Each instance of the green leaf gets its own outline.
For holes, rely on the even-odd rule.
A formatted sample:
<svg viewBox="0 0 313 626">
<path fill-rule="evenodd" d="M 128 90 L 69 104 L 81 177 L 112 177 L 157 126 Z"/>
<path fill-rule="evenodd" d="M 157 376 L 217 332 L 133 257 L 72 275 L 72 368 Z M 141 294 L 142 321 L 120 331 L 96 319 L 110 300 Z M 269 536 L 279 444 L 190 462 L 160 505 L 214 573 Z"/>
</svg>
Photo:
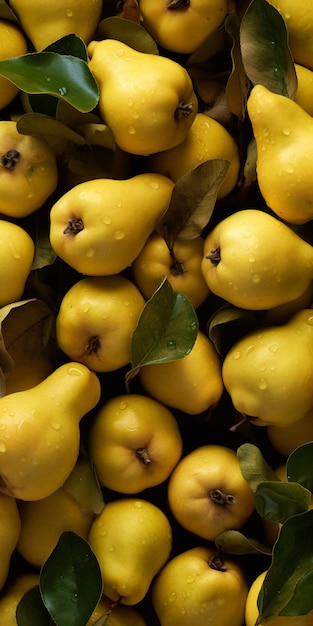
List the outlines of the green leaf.
<svg viewBox="0 0 313 626">
<path fill-rule="evenodd" d="M 215 538 L 214 542 L 217 548 L 224 552 L 235 555 L 248 554 L 271 554 L 272 549 L 256 539 L 246 537 L 244 534 L 237 530 L 226 530 L 221 533 Z"/>
<path fill-rule="evenodd" d="M 148 32 L 139 24 L 131 20 L 118 16 L 114 16 L 103 19 L 99 24 L 97 30 L 97 37 L 99 40 L 106 39 L 116 39 L 140 52 L 154 54 L 159 54 L 158 48 L 154 40 Z"/>
<path fill-rule="evenodd" d="M 81 124 L 77 124 L 74 129 L 83 137 L 86 144 L 91 145 L 95 145 L 100 146 L 109 150 L 115 153 L 116 146 L 113 134 L 110 128 L 106 125 L 102 123 L 85 123 Z"/>
<path fill-rule="evenodd" d="M 246 109 L 246 105 L 251 84 L 247 76 L 243 65 L 240 42 L 240 21 L 238 15 L 235 13 L 227 16 L 225 22 L 225 29 L 232 39 L 233 44 L 231 50 L 232 66 L 232 70 L 226 85 L 226 98 L 227 104 L 231 112 L 238 117 L 239 120 L 244 120 Z"/>
<path fill-rule="evenodd" d="M 46 136 L 59 137 L 79 145 L 84 145 L 86 142 L 85 138 L 55 118 L 41 113 L 27 113 L 18 118 L 17 123 L 17 130 L 22 134 L 27 135 L 48 137 Z"/>
<path fill-rule="evenodd" d="M 16 611 L 16 619 L 18 626 L 54 626 L 55 624 L 45 606 L 44 606 L 40 592 L 39 586 L 37 586 L 27 592 L 18 603 Z"/>
<path fill-rule="evenodd" d="M 102 491 L 89 457 L 81 452 L 73 470 L 65 482 L 64 487 L 66 491 L 75 497 L 81 508 L 90 509 L 96 514 L 100 514 L 104 507 L 104 503 Z"/>
<path fill-rule="evenodd" d="M 68 55 L 62 55 L 52 52 L 36 52 L 0 61 L 0 75 L 4 76 L 14 83 L 18 88 L 27 93 L 34 94 L 49 94 L 65 100 L 81 112 L 87 112 L 93 110 L 99 101 L 99 93 L 97 83 L 86 62 L 81 59 Z"/>
<path fill-rule="evenodd" d="M 189 240 L 199 236 L 204 228 L 208 223 L 212 214 L 216 201 L 218 191 L 227 173 L 229 166 L 229 162 L 225 159 L 211 159 L 200 164 L 191 170 L 187 172 L 178 180 L 174 186 L 169 207 L 157 224 L 156 229 L 166 242 L 170 250 L 172 250 L 175 239 L 178 238 Z"/>
<path fill-rule="evenodd" d="M 241 21 L 240 38 L 243 66 L 252 84 L 261 84 L 273 92 L 292 98 L 294 97 L 297 89 L 297 79 L 293 59 L 288 44 L 288 36 L 285 22 L 279 11 L 266 0 L 252 0 L 247 9 Z"/>
<path fill-rule="evenodd" d="M 304 513 L 291 517 L 283 524 L 278 538 L 273 548 L 272 563 L 266 574 L 258 599 L 259 616 L 257 624 L 267 624 L 279 615 L 298 616 L 307 613 L 313 609 L 312 583 L 313 561 L 313 545 L 312 541 L 313 529 L 313 509 Z"/>
<path fill-rule="evenodd" d="M 288 480 L 297 482 L 309 490 L 313 493 L 313 474 L 312 469 L 313 447 L 313 441 L 306 443 L 297 448 L 292 452 L 287 460 L 286 467 L 286 471 Z"/>
<path fill-rule="evenodd" d="M 195 342 L 198 332 L 198 319 L 193 307 L 189 300 L 184 294 L 175 292 L 166 277 L 158 289 L 154 292 L 153 296 L 147 301 L 139 318 L 137 326 L 133 332 L 131 342 L 131 369 L 126 378 L 128 380 L 135 375 L 140 367 L 149 364 L 167 362 L 183 358 L 190 353 Z"/>
<path fill-rule="evenodd" d="M 260 484 L 266 481 L 275 481 L 280 482 L 276 474 L 265 460 L 260 449 L 256 445 L 249 443 L 243 443 L 237 450 L 237 454 L 241 471 L 245 479 L 248 483 L 251 489 L 255 492 Z"/>
<path fill-rule="evenodd" d="M 263 313 L 239 308 L 227 303 L 216 310 L 209 319 L 206 325 L 206 330 L 209 337 L 214 344 L 215 348 L 221 356 L 225 356 L 227 352 L 234 344 L 238 340 L 247 333 L 259 326 L 260 318 Z"/>
<path fill-rule="evenodd" d="M 43 601 L 51 616 L 58 626 L 85 626 L 89 619 L 101 596 L 102 590 L 102 582 L 99 564 L 87 541 L 70 531 L 65 531 L 61 536 L 54 550 L 42 567 L 40 575 L 40 588 Z"/>
<path fill-rule="evenodd" d="M 294 515 L 307 511 L 309 507 L 311 498 L 311 493 L 296 482 L 283 482 L 277 481 L 266 481 L 258 484 L 254 495 L 255 507 L 261 517 L 271 522 L 281 522 Z"/>
<path fill-rule="evenodd" d="M 70 55 L 81 59 L 87 63 L 88 58 L 87 53 L 86 46 L 84 42 L 81 38 L 74 34 L 69 34 L 59 39 L 48 46 L 43 50 L 46 52 L 53 52 L 64 55 Z"/>
</svg>

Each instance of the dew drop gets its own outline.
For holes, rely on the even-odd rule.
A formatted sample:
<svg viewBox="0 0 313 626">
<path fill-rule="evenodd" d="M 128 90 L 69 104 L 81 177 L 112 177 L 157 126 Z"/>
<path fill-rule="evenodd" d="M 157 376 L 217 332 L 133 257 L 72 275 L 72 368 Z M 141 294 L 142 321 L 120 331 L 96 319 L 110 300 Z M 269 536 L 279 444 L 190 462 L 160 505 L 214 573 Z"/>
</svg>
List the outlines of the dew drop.
<svg viewBox="0 0 313 626">
<path fill-rule="evenodd" d="M 21 257 L 21 255 L 18 251 L 13 244 L 10 244 L 10 250 L 13 257 L 13 258 L 18 259 L 22 258 Z"/>
<path fill-rule="evenodd" d="M 240 351 L 238 349 L 234 354 L 233 356 L 234 360 L 239 360 L 241 357 L 242 356 Z"/>
<path fill-rule="evenodd" d="M 70 366 L 68 369 L 68 375 L 73 376 L 81 376 L 83 375 L 82 371 L 78 368 L 73 366 Z"/>
<path fill-rule="evenodd" d="M 133 116 L 132 114 L 133 119 L 139 119 L 139 117 L 140 117 L 138 112 L 137 111 L 133 112 Z"/>
<path fill-rule="evenodd" d="M 61 426 L 62 425 L 58 422 L 54 421 L 50 421 L 50 425 L 53 430 L 60 430 Z"/>
<path fill-rule="evenodd" d="M 159 183 L 155 182 L 151 182 L 150 184 L 151 188 L 156 190 L 159 189 Z"/>
<path fill-rule="evenodd" d="M 46 76 L 46 82 L 51 82 L 51 77 L 50 76 Z"/>
<path fill-rule="evenodd" d="M 109 216 L 105 216 L 103 219 L 103 223 L 106 225 L 110 225 L 112 222 L 111 218 Z"/>
<path fill-rule="evenodd" d="M 142 507 L 142 502 L 138 500 L 137 500 L 134 505 L 136 508 L 141 509 Z"/>
<path fill-rule="evenodd" d="M 289 136 L 291 132 L 291 129 L 288 127 L 284 127 L 280 130 L 282 130 L 282 134 L 286 136 Z"/>
<path fill-rule="evenodd" d="M 176 592 L 172 592 L 168 597 L 167 599 L 170 604 L 174 603 L 176 600 Z"/>
<path fill-rule="evenodd" d="M 286 167 L 286 172 L 291 174 L 294 173 L 294 168 L 292 164 L 288 164 Z"/>
<path fill-rule="evenodd" d="M 129 126 L 128 128 L 128 132 L 130 135 L 134 135 L 136 132 L 136 128 L 135 130 L 134 126 Z"/>
<path fill-rule="evenodd" d="M 258 387 L 260 390 L 264 390 L 266 389 L 268 385 L 267 384 L 267 380 L 263 377 L 259 379 L 258 383 Z"/>
<path fill-rule="evenodd" d="M 110 544 L 108 548 L 108 551 L 112 553 L 112 551 L 113 553 L 115 549 L 114 545 Z"/>
<path fill-rule="evenodd" d="M 114 232 L 114 239 L 116 240 L 120 240 L 124 239 L 126 235 L 125 231 L 119 230 L 118 230 Z"/>
<path fill-rule="evenodd" d="M 86 252 L 86 256 L 89 258 L 93 257 L 95 252 L 93 248 L 89 248 Z"/>
<path fill-rule="evenodd" d="M 62 96 L 66 95 L 67 93 L 67 89 L 64 85 L 62 88 L 61 86 L 58 90 L 59 94 Z"/>
<path fill-rule="evenodd" d="M 259 283 L 261 281 L 261 277 L 260 274 L 253 274 L 251 278 L 252 282 L 255 284 Z"/>
<path fill-rule="evenodd" d="M 278 344 L 274 343 L 269 346 L 269 351 L 273 353 L 276 353 L 278 349 Z"/>
<path fill-rule="evenodd" d="M 127 408 L 128 404 L 126 401 L 121 401 L 119 404 L 120 411 L 121 410 L 125 410 Z"/>
<path fill-rule="evenodd" d="M 306 321 L 308 325 L 313 326 L 313 315 L 310 315 L 308 316 Z"/>
<path fill-rule="evenodd" d="M 176 347 L 176 342 L 174 340 L 170 340 L 167 342 L 167 346 L 170 350 L 174 350 Z"/>
<path fill-rule="evenodd" d="M 66 16 L 70 18 L 71 17 L 73 17 L 73 11 L 71 9 L 67 9 L 66 12 Z"/>
<path fill-rule="evenodd" d="M 4 441 L 0 441 L 0 453 L 6 452 L 7 448 L 7 447 Z"/>
<path fill-rule="evenodd" d="M 78 594 L 76 591 L 71 597 L 71 601 L 75 604 L 79 603 L 78 602 Z"/>
</svg>

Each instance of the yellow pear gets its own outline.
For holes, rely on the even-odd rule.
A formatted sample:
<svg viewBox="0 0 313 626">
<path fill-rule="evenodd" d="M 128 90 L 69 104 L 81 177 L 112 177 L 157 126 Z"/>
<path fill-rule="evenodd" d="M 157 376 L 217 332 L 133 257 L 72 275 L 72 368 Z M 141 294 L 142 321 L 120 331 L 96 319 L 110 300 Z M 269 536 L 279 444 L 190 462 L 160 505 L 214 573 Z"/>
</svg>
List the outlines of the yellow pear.
<svg viewBox="0 0 313 626">
<path fill-rule="evenodd" d="M 89 535 L 89 543 L 99 562 L 103 580 L 103 593 L 110 598 L 113 602 L 118 601 L 126 605 L 136 605 L 145 598 L 153 578 L 169 558 L 172 547 L 172 531 L 171 526 L 166 516 L 160 508 L 147 500 L 130 497 L 123 497 L 107 503 L 102 511 L 93 522 Z"/>
<path fill-rule="evenodd" d="M 16 612 L 17 606 L 20 601 L 27 592 L 39 585 L 39 573 L 28 572 L 24 573 L 18 573 L 10 582 L 2 592 L 0 596 L 0 604 L 1 626 L 17 626 Z"/>
<path fill-rule="evenodd" d="M 0 120 L 0 212 L 6 216 L 19 218 L 27 216 L 39 209 L 57 187 L 58 181 L 58 173 L 55 154 L 52 149 L 43 137 L 19 134 L 15 121 L 7 120 Z"/>
<path fill-rule="evenodd" d="M 205 239 L 202 272 L 211 291 L 235 306 L 253 310 L 266 310 L 296 299 L 308 289 L 313 277 L 313 248 L 286 224 L 275 217 L 260 209 L 244 209 L 233 213 L 219 222 L 209 233 Z"/>
<path fill-rule="evenodd" d="M 229 194 L 234 188 L 238 179 L 240 165 L 239 148 L 234 138 L 226 128 L 219 122 L 210 117 L 204 113 L 198 112 L 186 137 L 183 142 L 174 148 L 151 155 L 148 159 L 148 166 L 150 170 L 167 176 L 175 182 L 186 173 L 204 161 L 215 159 L 224 159 L 229 161 L 229 167 L 226 176 L 219 189 L 217 195 L 218 199 L 222 198 Z"/>
<path fill-rule="evenodd" d="M 202 274 L 201 267 L 203 252 L 204 240 L 201 236 L 188 240 L 176 239 L 174 243 L 173 254 L 172 256 L 163 237 L 154 231 L 146 242 L 143 248 L 131 265 L 131 274 L 132 278 L 147 301 L 166 277 L 174 290 L 187 296 L 194 308 L 198 308 L 206 299 L 210 292 Z"/>
<path fill-rule="evenodd" d="M 238 412 L 249 417 L 254 424 L 261 426 L 276 425 L 282 427 L 289 425 L 301 419 L 313 406 L 313 367 L 312 360 L 313 338 L 313 309 L 305 309 L 298 312 L 284 324 L 276 326 L 259 329 L 247 334 L 236 342 L 227 353 L 222 368 L 222 375 L 225 387 L 229 394 L 234 406 Z"/>
<path fill-rule="evenodd" d="M 108 276 L 86 277 L 74 283 L 64 295 L 60 305 L 56 320 L 56 337 L 59 348 L 71 359 L 82 363 L 96 372 L 107 372 L 116 370 L 130 363 L 131 357 L 131 336 L 145 304 L 145 300 L 133 282 L 122 275 Z"/>
<path fill-rule="evenodd" d="M 305 110 L 309 115 L 313 116 L 313 70 L 301 65 L 294 63 L 297 79 L 297 89 L 296 94 L 294 98 L 295 102 Z"/>
<path fill-rule="evenodd" d="M 281 219 L 292 224 L 303 224 L 313 219 L 313 206 L 312 201 L 313 185 L 311 167 L 313 155 L 313 118 L 296 102 L 288 97 L 270 91 L 262 85 L 258 84 L 252 90 L 247 102 L 247 110 L 252 126 L 257 148 L 257 159 L 256 166 L 258 185 L 266 203 Z"/>
<path fill-rule="evenodd" d="M 8 221 L 4 219 L 0 219 L 0 238 L 1 242 L 0 259 L 0 306 L 2 307 L 10 303 L 16 302 L 22 297 L 27 279 L 29 275 L 34 258 L 35 248 L 34 242 L 26 230 L 20 225 Z M 0 181 L 1 179 L 1 168 L 0 170 Z"/>
<path fill-rule="evenodd" d="M 42 566 L 55 547 L 62 533 L 66 531 L 71 531 L 86 539 L 87 539 L 89 530 L 94 517 L 93 510 L 82 508 L 76 499 L 68 492 L 64 486 L 62 486 L 47 497 L 33 501 L 19 501 L 19 511 L 21 519 L 21 530 L 17 546 L 17 550 L 22 557 L 32 565 L 38 568 Z"/>
<path fill-rule="evenodd" d="M 87 44 L 93 36 L 100 20 L 102 11 L 103 0 L 88 0 L 87 3 L 80 0 L 69 0 L 65 3 L 61 0 L 55 0 L 52 2 L 49 0 L 28 0 L 26 5 L 23 0 L 10 0 L 10 7 L 16 14 L 23 30 L 32 43 L 36 51 L 40 51 L 62 37 L 74 33 L 79 37 Z"/>
<path fill-rule="evenodd" d="M 283 18 L 288 32 L 288 43 L 295 62 L 299 63 L 313 70 L 313 9 L 311 0 L 303 0 L 301 4 L 293 2 L 293 0 L 268 0 L 270 4 L 274 6 L 279 11 Z"/>
<path fill-rule="evenodd" d="M 172 412 L 162 404 L 151 398 L 138 394 L 121 394 L 109 399 L 97 412 L 90 428 L 89 437 L 89 449 L 91 458 L 100 483 L 107 488 L 126 494 L 134 494 L 164 482 L 169 476 L 182 455 L 182 439 L 178 424 Z"/>
<path fill-rule="evenodd" d="M 23 32 L 16 23 L 4 19 L 0 19 L 0 60 L 4 60 L 10 58 L 26 54 L 28 51 L 28 42 Z M 19 88 L 4 76 L 0 76 L 0 111 L 10 104 L 19 92 Z"/>
<path fill-rule="evenodd" d="M 4 587 L 8 576 L 11 558 L 17 544 L 21 527 L 21 522 L 16 500 L 15 498 L 0 492 L 0 508 L 1 512 L 0 523 L 0 552 L 1 556 L 0 563 L 0 590 Z"/>
<path fill-rule="evenodd" d="M 117 40 L 107 39 L 100 41 L 93 41 L 88 45 L 89 66 L 99 86 L 100 96 L 99 105 L 101 116 L 112 131 L 117 145 L 130 154 L 147 155 L 174 147 L 184 140 L 193 122 L 198 109 L 197 99 L 193 89 L 192 81 L 187 71 L 182 65 L 171 59 L 160 55 L 140 52 Z"/>
<path fill-rule="evenodd" d="M 274 449 L 280 454 L 287 459 L 292 452 L 298 447 L 313 440 L 313 406 L 302 418 L 282 428 L 278 425 L 273 424 L 267 427 L 267 436 Z"/>
<path fill-rule="evenodd" d="M 248 591 L 248 587 L 244 571 L 238 563 L 232 558 L 227 556 L 221 558 L 211 546 L 196 546 L 180 553 L 167 562 L 152 584 L 152 601 L 161 626 L 207 626 L 211 624 L 215 626 L 242 626 L 244 620 L 245 604 Z"/>
<path fill-rule="evenodd" d="M 52 207 L 50 214 L 50 242 L 57 255 L 77 271 L 90 276 L 102 276 L 116 274 L 127 268 L 140 252 L 155 227 L 158 220 L 168 207 L 174 185 L 168 178 L 158 174 L 143 173 L 125 180 L 107 179 L 97 179 L 84 182 L 67 191 Z"/>
<path fill-rule="evenodd" d="M 146 621 L 136 608 L 120 604 L 114 604 L 110 599 L 103 595 L 88 621 L 86 626 L 91 626 L 94 624 L 97 626 L 97 621 L 106 616 L 104 622 L 105 626 L 147 626 Z"/>
<path fill-rule="evenodd" d="M 77 460 L 80 443 L 79 425 L 81 418 L 97 404 L 100 398 L 101 387 L 98 377 L 85 366 L 75 362 L 67 362 L 56 369 L 43 381 L 30 389 L 9 394 L 0 398 L 0 491 L 23 500 L 36 500 L 46 497 L 61 487 L 71 472 Z"/>
<path fill-rule="evenodd" d="M 166 362 L 144 365 L 139 372 L 139 377 L 142 387 L 148 394 L 169 407 L 178 409 L 188 414 L 198 414 L 208 410 L 216 405 L 221 397 L 223 390 L 220 359 L 212 342 L 203 332 L 199 331 L 194 345 L 190 353 L 182 359 Z"/>
<path fill-rule="evenodd" d="M 168 499 L 170 510 L 180 525 L 187 530 L 204 539 L 214 541 L 218 534 L 229 529 L 241 529 L 254 510 L 254 494 L 242 474 L 236 452 L 225 446 L 208 444 L 194 449 L 180 460 L 169 479 L 168 486 Z"/>
<path fill-rule="evenodd" d="M 247 594 L 245 612 L 245 622 L 246 626 L 255 626 L 256 623 L 259 616 L 259 612 L 257 604 L 257 599 L 265 578 L 267 571 L 262 571 L 253 581 L 250 586 Z M 272 626 L 311 626 L 313 622 L 313 610 L 307 614 L 293 617 L 279 616 L 269 622 Z M 260 626 L 265 626 L 265 622 L 260 622 Z"/>
<path fill-rule="evenodd" d="M 140 6 L 142 17 L 142 25 L 151 35 L 158 44 L 165 49 L 173 52 L 191 54 L 202 44 L 209 35 L 222 25 L 228 11 L 228 0 L 210 0 L 210 3 L 203 0 L 140 0 Z"/>
</svg>

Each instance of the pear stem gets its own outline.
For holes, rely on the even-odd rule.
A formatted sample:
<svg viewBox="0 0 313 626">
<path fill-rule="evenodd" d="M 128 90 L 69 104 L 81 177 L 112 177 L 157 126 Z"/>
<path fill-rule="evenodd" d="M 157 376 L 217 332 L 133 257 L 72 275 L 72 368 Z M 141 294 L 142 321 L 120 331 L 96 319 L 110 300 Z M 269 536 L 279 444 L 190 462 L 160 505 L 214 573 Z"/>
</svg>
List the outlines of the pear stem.
<svg viewBox="0 0 313 626">
<path fill-rule="evenodd" d="M 141 448 L 137 450 L 136 449 L 136 454 L 142 464 L 146 467 L 148 467 L 151 463 L 152 462 L 150 458 L 146 449 L 147 448 Z"/>
<path fill-rule="evenodd" d="M 209 566 L 213 569 L 223 572 L 227 571 L 227 568 L 225 567 L 223 559 L 219 551 L 212 557 L 212 558 L 209 563 Z"/>
<path fill-rule="evenodd" d="M 12 150 L 8 150 L 6 154 L 2 155 L 0 159 L 0 165 L 11 171 L 14 169 L 20 158 L 20 154 L 17 150 L 13 149 Z"/>
<path fill-rule="evenodd" d="M 231 504 L 235 504 L 236 501 L 234 496 L 230 494 L 226 494 L 220 489 L 216 489 L 211 491 L 210 492 L 210 497 L 212 501 L 216 504 L 220 505 Z"/>
<path fill-rule="evenodd" d="M 211 250 L 211 253 L 205 257 L 205 258 L 210 260 L 212 264 L 216 266 L 220 263 L 221 259 L 220 249 L 219 247 L 214 250 Z"/>
<path fill-rule="evenodd" d="M 89 355 L 93 353 L 94 353 L 97 355 L 99 351 L 101 345 L 100 340 L 98 335 L 97 335 L 90 337 L 90 338 L 86 347 L 86 354 Z"/>
<path fill-rule="evenodd" d="M 176 120 L 178 120 L 186 118 L 192 113 L 193 107 L 193 103 L 186 103 L 182 101 L 181 101 L 178 106 L 175 112 L 174 116 Z"/>
<path fill-rule="evenodd" d="M 68 224 L 66 227 L 63 232 L 63 234 L 72 234 L 74 235 L 80 232 L 84 229 L 84 225 L 83 221 L 79 218 L 71 218 L 68 220 Z"/>
<path fill-rule="evenodd" d="M 231 426 L 229 430 L 232 432 L 236 432 L 240 427 L 248 421 L 249 421 L 249 419 L 248 417 L 244 415 L 240 420 L 233 425 Z"/>
<path fill-rule="evenodd" d="M 184 264 L 182 261 L 177 261 L 179 260 L 174 259 L 174 261 L 170 268 L 171 274 L 174 276 L 180 275 L 184 273 L 186 273 L 187 270 L 185 269 Z"/>
<path fill-rule="evenodd" d="M 190 6 L 190 0 L 170 0 L 167 6 L 167 10 L 188 9 Z"/>
<path fill-rule="evenodd" d="M 103 623 L 105 623 L 110 615 L 111 615 L 114 609 L 121 603 L 122 597 L 123 596 L 120 596 L 117 601 L 112 603 L 109 608 L 105 613 L 103 616 L 104 620 Z"/>
</svg>

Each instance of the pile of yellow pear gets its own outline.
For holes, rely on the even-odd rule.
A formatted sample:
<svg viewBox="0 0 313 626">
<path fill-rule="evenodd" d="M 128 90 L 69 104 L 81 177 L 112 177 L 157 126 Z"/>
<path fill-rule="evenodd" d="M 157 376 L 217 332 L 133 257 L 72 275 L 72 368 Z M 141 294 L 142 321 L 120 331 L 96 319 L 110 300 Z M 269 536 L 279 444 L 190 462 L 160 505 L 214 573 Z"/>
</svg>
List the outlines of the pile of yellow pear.
<svg viewBox="0 0 313 626">
<path fill-rule="evenodd" d="M 98 115 L 111 131 L 116 147 L 113 170 L 100 161 L 89 166 L 88 156 L 73 145 L 62 161 L 52 138 L 18 133 L 14 105 L 23 106 L 23 94 L 7 79 L 0 77 L 0 309 L 3 350 L 0 409 L 0 626 L 17 625 L 15 610 L 23 595 L 40 582 L 40 570 L 65 530 L 71 530 L 88 541 L 98 560 L 103 582 L 103 595 L 86 626 L 104 617 L 106 626 L 254 626 L 258 615 L 256 599 L 266 572 L 261 568 L 255 581 L 237 557 L 217 552 L 214 541 L 225 530 L 244 530 L 255 516 L 254 494 L 241 471 L 236 449 L 239 439 L 225 428 L 225 441 L 194 440 L 194 428 L 216 416 L 222 421 L 225 398 L 232 410 L 231 423 L 249 422 L 251 430 L 242 430 L 242 440 L 257 436 L 258 426 L 265 426 L 268 445 L 283 458 L 313 437 L 313 247 L 301 229 L 313 220 L 313 77 L 312 54 L 313 12 L 308 2 L 299 8 L 288 0 L 273 2 L 286 21 L 298 79 L 298 90 L 294 100 L 272 92 L 261 84 L 252 85 L 245 110 L 256 147 L 256 181 L 266 208 L 231 205 L 238 190 L 243 163 L 238 138 L 223 124 L 209 115 L 181 58 L 195 53 L 210 35 L 218 32 L 228 15 L 236 10 L 231 0 L 140 0 L 133 5 L 141 10 L 140 26 L 155 40 L 161 54 L 148 54 L 114 38 L 97 36 L 98 25 L 107 12 L 103 1 L 10 0 L 15 19 L 0 18 L 0 59 L 42 50 L 61 37 L 75 32 L 86 44 L 89 67 L 99 87 Z M 125 371 L 131 368 L 131 338 L 146 304 L 167 277 L 175 293 L 185 294 L 199 317 L 199 329 L 193 347 L 185 357 L 141 366 L 134 387 L 123 385 Z M 201 163 L 213 159 L 226 159 L 230 165 L 216 196 L 217 218 L 198 236 L 174 241 L 175 260 L 156 225 L 170 205 L 175 183 Z M 222 355 L 203 321 L 226 309 L 262 316 L 256 329 L 244 331 Z M 51 309 L 53 352 L 39 345 L 17 347 L 23 330 L 33 325 L 33 309 L 25 305 L 49 296 L 51 284 L 56 298 Z M 40 290 L 35 260 L 40 240 L 34 235 L 33 218 L 49 224 L 49 241 L 55 260 L 49 268 L 49 288 Z M 15 557 L 23 561 L 25 571 L 14 574 Z M 111 16 L 123 15 L 123 1 L 118 3 Z M 22 326 L 18 312 L 25 303 Z M 218 213 L 219 201 L 228 211 Z M 80 165 L 70 171 L 69 162 Z"/>
</svg>

